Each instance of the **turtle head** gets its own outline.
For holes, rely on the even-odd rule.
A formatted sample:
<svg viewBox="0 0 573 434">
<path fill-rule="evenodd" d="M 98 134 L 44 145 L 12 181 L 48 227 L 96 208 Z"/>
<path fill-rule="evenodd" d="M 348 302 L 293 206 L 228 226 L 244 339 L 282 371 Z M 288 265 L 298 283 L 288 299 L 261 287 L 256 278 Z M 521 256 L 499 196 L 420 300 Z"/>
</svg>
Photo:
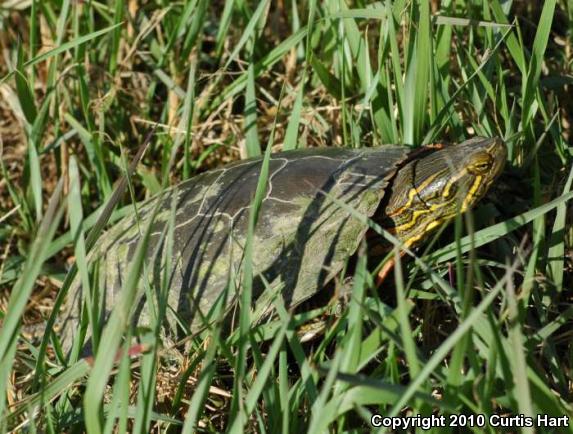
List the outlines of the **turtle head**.
<svg viewBox="0 0 573 434">
<path fill-rule="evenodd" d="M 418 158 L 414 157 L 399 170 L 392 184 L 392 189 L 385 213 L 389 221 L 389 229 L 408 246 L 414 245 L 443 224 L 455 217 L 458 212 L 463 212 L 470 208 L 483 197 L 504 166 L 507 154 L 505 145 L 500 138 L 486 138 L 476 137 L 457 145 L 447 146 Z"/>
</svg>

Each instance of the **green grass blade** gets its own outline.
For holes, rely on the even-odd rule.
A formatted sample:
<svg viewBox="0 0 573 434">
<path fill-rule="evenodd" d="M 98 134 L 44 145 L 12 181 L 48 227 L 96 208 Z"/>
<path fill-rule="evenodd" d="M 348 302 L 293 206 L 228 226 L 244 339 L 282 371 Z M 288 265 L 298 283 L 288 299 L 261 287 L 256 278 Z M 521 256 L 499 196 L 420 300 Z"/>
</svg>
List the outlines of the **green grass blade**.
<svg viewBox="0 0 573 434">
<path fill-rule="evenodd" d="M 94 347 L 98 348 L 99 334 L 97 330 L 97 321 L 98 323 L 97 309 L 92 298 L 92 291 L 90 283 L 89 272 L 87 261 L 87 256 L 83 224 L 83 213 L 80 188 L 81 184 L 78 165 L 75 157 L 70 157 L 69 180 L 68 211 L 70 221 L 70 228 L 74 236 L 74 250 L 76 262 L 82 286 L 86 295 L 86 304 L 88 316 L 94 342 Z"/>
<path fill-rule="evenodd" d="M 106 347 L 99 350 L 95 357 L 94 366 L 87 383 L 83 403 L 85 415 L 86 427 L 89 434 L 97 434 L 102 432 L 101 417 L 101 403 L 107 382 L 111 373 L 122 336 L 129 323 L 130 314 L 136 298 L 138 283 L 140 281 L 146 255 L 149 237 L 151 233 L 152 225 L 162 201 L 158 201 L 153 210 L 142 237 L 138 242 L 128 273 L 117 303 L 111 313 L 102 334 L 102 341 L 106 343 Z"/>
<path fill-rule="evenodd" d="M 191 171 L 191 155 L 192 135 L 193 119 L 195 115 L 194 105 L 195 105 L 196 70 L 197 64 L 197 58 L 193 57 L 189 71 L 186 95 L 183 104 L 183 113 L 181 119 L 181 124 L 185 123 L 184 148 L 183 178 L 185 179 L 189 178 Z"/>
<path fill-rule="evenodd" d="M 566 229 L 566 219 L 567 211 L 566 202 L 564 201 L 557 205 L 556 214 L 549 242 L 548 257 L 548 275 L 558 292 L 563 290 L 565 265 L 564 261 L 565 253 L 565 243 L 564 236 Z M 564 195 L 570 192 L 573 182 L 573 166 L 572 166 L 565 184 L 563 194 Z"/>
<path fill-rule="evenodd" d="M 50 199 L 47 210 L 31 248 L 21 276 L 16 283 L 9 299 L 5 317 L 4 316 L 0 330 L 0 373 L 4 374 L 0 379 L 0 390 L 6 390 L 7 375 L 14 361 L 14 353 L 18 338 L 18 334 L 21 318 L 45 259 L 46 250 L 58 226 L 63 213 L 63 208 L 59 205 L 61 200 L 60 196 L 63 188 L 63 180 L 60 179 Z M 0 398 L 0 415 L 4 415 L 6 394 L 2 394 Z"/>
<path fill-rule="evenodd" d="M 417 357 L 414 336 L 407 315 L 409 311 L 406 296 L 404 289 L 404 285 L 401 260 L 398 249 L 395 246 L 394 251 L 394 255 L 395 267 L 394 272 L 398 305 L 397 311 L 400 328 L 400 333 L 409 370 L 410 378 L 414 378 L 419 374 L 420 368 L 420 362 Z"/>
<path fill-rule="evenodd" d="M 62 44 L 37 56 L 23 64 L 24 69 L 42 62 L 61 53 L 68 51 L 76 47 L 108 33 L 123 23 L 120 23 L 83 36 L 74 40 Z M 7 80 L 13 75 L 13 72 L 6 74 L 0 81 L 0 85 Z"/>
<path fill-rule="evenodd" d="M 301 119 L 301 114 L 303 103 L 303 99 L 305 91 L 305 84 L 307 77 L 307 69 L 309 62 L 316 71 L 316 66 L 312 61 L 316 58 L 312 55 L 311 42 L 311 37 L 307 36 L 305 54 L 305 63 L 304 63 L 296 99 L 290 116 L 283 144 L 283 150 L 297 149 L 298 132 Z M 307 35 L 313 35 L 314 24 L 317 5 L 316 0 L 312 0 L 309 2 L 308 25 L 308 30 Z M 320 71 L 323 72 L 322 78 L 329 73 L 325 71 Z M 295 8 L 295 4 L 293 2 L 293 8 Z M 315 61 L 319 64 L 321 62 Z"/>
<path fill-rule="evenodd" d="M 258 136 L 257 119 L 257 108 L 255 90 L 255 82 L 254 65 L 251 61 L 248 68 L 248 75 L 245 98 L 245 123 L 244 127 L 245 131 L 245 153 L 247 158 L 258 156 L 261 154 L 261 149 Z"/>
<path fill-rule="evenodd" d="M 27 399 L 19 403 L 9 416 L 9 422 L 15 420 L 26 412 L 41 405 L 50 402 L 57 397 L 67 392 L 74 383 L 82 379 L 91 370 L 91 365 L 86 359 L 82 359 L 75 364 L 71 366 L 44 387 L 41 392 L 32 395 Z"/>
<path fill-rule="evenodd" d="M 534 102 L 535 94 L 537 91 L 543 60 L 549 37 L 553 20 L 556 0 L 547 0 L 543 2 L 543 7 L 535 36 L 530 62 L 528 68 L 527 79 L 524 83 L 523 100 L 523 105 L 524 111 L 521 122 L 524 130 L 528 128 L 530 121 L 535 113 L 537 106 Z"/>
<path fill-rule="evenodd" d="M 420 10 L 420 23 L 418 31 L 416 33 L 416 40 L 413 53 L 407 67 L 404 88 L 405 94 L 404 111 L 405 109 L 404 128 L 404 141 L 408 144 L 419 144 L 422 139 L 422 134 L 427 116 L 428 88 L 430 73 L 430 65 L 433 64 L 433 56 L 432 39 L 430 33 L 430 22 L 429 3 L 423 0 L 418 2 Z"/>
<path fill-rule="evenodd" d="M 361 356 L 360 348 L 361 348 L 364 308 L 363 306 L 367 281 L 366 276 L 368 275 L 366 253 L 363 247 L 360 252 L 355 272 L 354 271 L 350 303 L 348 310 L 348 324 L 344 342 L 341 343 L 344 349 L 344 357 L 341 363 L 340 369 L 345 372 L 355 372 L 359 363 Z M 335 391 L 335 395 L 340 389 L 340 383 L 337 383 Z"/>
<path fill-rule="evenodd" d="M 106 204 L 98 214 L 97 219 L 92 229 L 89 233 L 86 242 L 86 250 L 89 252 L 96 242 L 99 236 L 121 196 L 124 194 L 127 183 L 126 177 L 132 176 L 139 162 L 150 143 L 155 130 L 152 130 L 147 136 L 131 163 L 126 174 L 120 180 L 113 193 Z M 49 331 L 53 330 L 57 315 L 67 293 L 77 273 L 77 265 L 74 264 L 67 274 L 60 290 L 54 302 L 53 311 L 48 320 L 46 326 L 47 333 L 43 337 L 38 353 L 36 368 L 36 372 L 33 382 L 35 388 L 45 373 L 44 366 L 45 356 L 47 348 L 51 335 Z"/>
<path fill-rule="evenodd" d="M 249 39 L 255 36 L 256 28 L 263 14 L 267 9 L 269 5 L 269 0 L 264 0 L 259 3 L 257 7 L 244 30 L 243 29 L 242 35 L 226 62 L 223 69 L 227 70 L 231 62 L 233 62 L 238 55 L 241 50 L 245 45 Z"/>
<path fill-rule="evenodd" d="M 524 50 L 515 33 L 512 32 L 507 35 L 506 44 L 508 49 L 516 64 L 520 70 L 522 76 L 527 77 L 527 68 Z M 492 0 L 489 4 L 496 21 L 502 24 L 510 24 L 503 10 L 499 0 Z"/>
<path fill-rule="evenodd" d="M 271 374 L 271 370 L 285 338 L 288 322 L 285 322 L 277 333 L 270 349 L 265 356 L 265 360 L 251 388 L 245 398 L 245 408 L 246 416 L 249 417 L 254 410 L 258 399 L 263 390 L 266 382 L 272 379 Z M 243 432 L 243 426 L 244 422 L 240 417 L 236 417 L 232 423 L 229 432 L 234 433 L 239 433 Z"/>
<path fill-rule="evenodd" d="M 535 416 L 532 406 L 532 399 L 528 382 L 526 357 L 524 351 L 524 340 L 522 332 L 520 328 L 518 303 L 511 276 L 508 276 L 506 288 L 509 312 L 509 340 L 511 347 L 510 353 L 512 360 L 515 388 L 515 399 L 517 400 L 520 414 L 533 418 Z M 536 431 L 531 427 L 524 427 L 523 432 L 532 433 Z"/>
<path fill-rule="evenodd" d="M 225 4 L 221 16 L 221 20 L 217 31 L 216 40 L 216 48 L 217 58 L 221 57 L 224 44 L 231 21 L 235 4 L 235 0 L 225 0 Z"/>
<path fill-rule="evenodd" d="M 23 63 L 23 51 L 22 46 L 20 43 L 18 50 L 17 66 L 15 72 L 16 89 L 19 101 L 23 112 L 29 124 L 33 124 L 37 115 L 37 111 L 32 90 L 24 72 Z"/>
<path fill-rule="evenodd" d="M 244 407 L 242 393 L 242 386 L 246 370 L 246 355 L 249 344 L 249 336 L 251 323 L 252 290 L 253 276 L 253 252 L 254 234 L 259 212 L 267 187 L 268 175 L 271 150 L 272 146 L 267 146 L 262 162 L 256 190 L 249 212 L 249 221 L 243 259 L 242 274 L 242 284 L 240 298 L 239 335 L 237 363 L 235 370 L 234 395 L 231 418 L 239 418 L 242 425 L 245 421 Z"/>
<path fill-rule="evenodd" d="M 303 26 L 300 30 L 283 41 L 259 61 L 255 63 L 254 68 L 255 77 L 257 77 L 277 62 L 293 48 L 297 46 L 307 34 L 307 28 Z M 246 85 L 247 79 L 247 73 L 243 73 L 229 85 L 208 105 L 207 110 L 210 111 L 222 104 L 226 100 L 235 96 L 243 90 Z"/>
</svg>

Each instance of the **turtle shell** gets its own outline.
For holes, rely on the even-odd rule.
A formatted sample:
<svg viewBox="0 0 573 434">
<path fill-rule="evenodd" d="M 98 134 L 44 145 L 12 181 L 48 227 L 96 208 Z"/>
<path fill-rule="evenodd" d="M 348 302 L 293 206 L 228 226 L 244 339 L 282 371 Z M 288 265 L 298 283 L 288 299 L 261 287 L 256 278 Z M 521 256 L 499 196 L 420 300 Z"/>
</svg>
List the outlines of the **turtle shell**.
<svg viewBox="0 0 573 434">
<path fill-rule="evenodd" d="M 407 157 L 410 147 L 385 146 L 376 148 L 317 148 L 271 154 L 266 195 L 262 202 L 254 234 L 253 265 L 253 301 L 265 288 L 265 281 L 273 288 L 279 288 L 287 308 L 296 305 L 316 293 L 343 268 L 346 261 L 356 250 L 367 229 L 367 225 L 352 216 L 330 198 L 341 200 L 362 215 L 372 216 L 380 203 L 390 180 L 399 166 Z M 99 258 L 100 286 L 106 288 L 105 310 L 108 314 L 116 301 L 138 241 L 157 201 L 161 201 L 160 210 L 153 223 L 147 256 L 155 283 L 160 282 L 162 255 L 171 254 L 173 267 L 169 274 L 168 305 L 194 330 L 204 324 L 203 319 L 228 285 L 230 275 L 237 283 L 229 287 L 240 288 L 244 246 L 246 241 L 250 206 L 254 198 L 263 158 L 257 158 L 239 162 L 200 174 L 147 201 L 138 210 L 138 224 L 135 215 L 126 217 L 102 237 L 95 255 Z M 65 319 L 77 318 L 82 297 L 80 285 L 76 285 L 68 297 Z M 175 224 L 173 253 L 166 252 L 164 239 L 175 200 Z M 141 325 L 147 323 L 146 298 L 143 294 L 136 307 L 134 322 Z M 227 307 L 237 298 L 237 293 L 228 293 Z"/>
</svg>

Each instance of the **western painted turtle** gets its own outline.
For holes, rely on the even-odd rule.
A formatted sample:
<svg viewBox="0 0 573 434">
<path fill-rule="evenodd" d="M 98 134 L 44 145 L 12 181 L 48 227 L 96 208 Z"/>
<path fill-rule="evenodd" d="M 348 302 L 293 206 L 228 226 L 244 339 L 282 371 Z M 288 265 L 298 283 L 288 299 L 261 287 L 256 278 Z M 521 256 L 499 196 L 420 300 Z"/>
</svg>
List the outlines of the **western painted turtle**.
<svg viewBox="0 0 573 434">
<path fill-rule="evenodd" d="M 502 140 L 477 137 L 456 145 L 418 150 L 401 146 L 387 146 L 357 149 L 339 148 L 319 148 L 296 150 L 272 154 L 269 164 L 267 191 L 262 202 L 254 234 L 253 265 L 253 301 L 267 285 L 280 289 L 286 307 L 295 306 L 314 294 L 342 270 L 346 261 L 357 249 L 367 230 L 367 224 L 354 216 L 342 202 L 360 214 L 377 219 L 408 247 L 419 243 L 433 230 L 475 204 L 485 193 L 503 168 L 506 158 L 506 149 Z M 225 292 L 230 278 L 237 282 L 231 288 L 239 287 L 250 209 L 258 182 L 262 159 L 256 158 L 239 162 L 200 174 L 170 189 L 161 196 L 150 199 L 139 208 L 137 216 L 126 217 L 102 237 L 94 256 L 99 259 L 99 287 L 106 289 L 102 310 L 105 317 L 114 305 L 138 241 L 157 201 L 161 201 L 160 210 L 153 223 L 147 257 L 152 289 L 159 288 L 162 257 L 167 254 L 164 239 L 174 200 L 175 210 L 174 247 L 171 255 L 173 267 L 168 276 L 170 308 L 194 331 L 201 327 L 217 299 Z M 63 335 L 69 339 L 78 329 L 77 319 L 83 299 L 81 285 L 75 285 L 69 295 L 61 326 Z M 142 295 L 135 306 L 134 323 L 145 324 L 148 320 L 146 296 Z M 237 299 L 237 293 L 229 291 L 226 301 L 228 307 Z"/>
</svg>

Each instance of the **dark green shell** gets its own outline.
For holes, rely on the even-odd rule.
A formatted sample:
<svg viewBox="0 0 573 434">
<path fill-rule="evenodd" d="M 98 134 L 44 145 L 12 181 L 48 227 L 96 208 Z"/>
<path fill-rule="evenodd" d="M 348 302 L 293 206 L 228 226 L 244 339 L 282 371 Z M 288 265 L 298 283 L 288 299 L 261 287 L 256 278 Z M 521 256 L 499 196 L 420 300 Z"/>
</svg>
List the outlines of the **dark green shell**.
<svg viewBox="0 0 573 434">
<path fill-rule="evenodd" d="M 385 146 L 377 148 L 348 149 L 336 148 L 307 149 L 273 154 L 270 161 L 267 192 L 262 203 L 256 228 L 253 253 L 254 295 L 261 294 L 266 280 L 273 287 L 279 287 L 287 308 L 296 305 L 318 291 L 341 270 L 347 258 L 355 252 L 368 227 L 329 199 L 334 196 L 364 216 L 372 216 L 383 198 L 389 179 L 395 172 L 398 164 L 406 159 L 409 148 Z M 235 277 L 236 287 L 240 287 L 243 249 L 246 239 L 250 205 L 254 197 L 262 160 L 258 158 L 236 163 L 198 175 L 163 193 L 160 213 L 154 222 L 147 257 L 154 271 L 152 279 L 158 284 L 162 255 L 167 254 L 162 243 L 171 211 L 172 201 L 176 201 L 173 262 L 174 266 L 170 276 L 169 305 L 194 330 L 202 324 L 197 308 L 205 315 L 225 289 L 230 275 Z M 102 237 L 95 256 L 100 257 L 100 287 L 107 288 L 105 305 L 107 312 L 113 307 L 142 231 L 158 198 L 152 198 L 139 208 L 139 226 L 133 216 L 124 219 Z M 77 285 L 69 297 L 65 319 L 76 319 L 82 289 Z M 146 302 L 143 295 L 137 304 L 134 322 L 147 323 Z M 233 293 L 228 296 L 228 307 L 237 295 Z"/>
</svg>

